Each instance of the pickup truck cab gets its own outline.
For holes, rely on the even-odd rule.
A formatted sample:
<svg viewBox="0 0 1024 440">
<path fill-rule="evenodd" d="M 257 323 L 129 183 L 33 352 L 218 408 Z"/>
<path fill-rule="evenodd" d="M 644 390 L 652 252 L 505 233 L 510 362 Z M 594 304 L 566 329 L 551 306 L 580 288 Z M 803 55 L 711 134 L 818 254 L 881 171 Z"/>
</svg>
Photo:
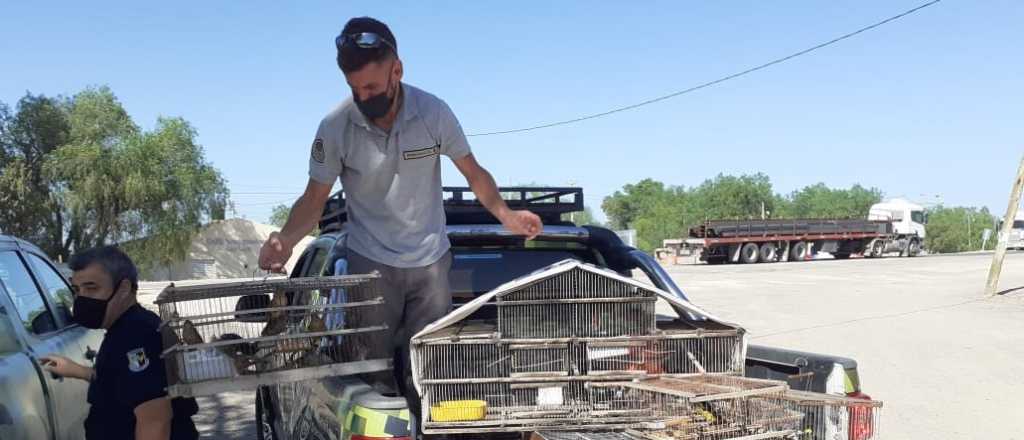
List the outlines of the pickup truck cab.
<svg viewBox="0 0 1024 440">
<path fill-rule="evenodd" d="M 612 270 L 629 277 L 636 277 L 686 300 L 685 295 L 653 257 L 646 253 L 625 245 L 615 233 L 602 227 L 578 226 L 562 220 L 562 215 L 583 210 L 582 190 L 578 188 L 501 188 L 501 192 L 512 209 L 529 209 L 542 217 L 544 230 L 531 242 L 510 234 L 472 197 L 469 188 L 444 188 L 448 235 L 452 245 L 453 262 L 450 275 L 453 304 L 456 308 L 508 281 L 515 279 L 562 260 L 573 259 Z M 395 390 L 376 390 L 356 377 L 333 377 L 320 380 L 275 385 L 259 388 L 256 398 L 257 429 L 261 439 L 281 439 L 364 440 L 411 438 L 406 400 Z M 850 359 L 750 345 L 745 370 L 748 376 L 788 381 L 793 389 L 860 396 L 856 362 Z M 299 277 L 335 275 L 336 262 L 347 255 L 344 200 L 339 192 L 328 201 L 320 224 L 321 234 L 303 253 L 290 276 Z M 480 308 L 472 317 L 487 318 L 486 313 L 495 313 L 493 308 Z"/>
<path fill-rule="evenodd" d="M 88 383 L 78 380 L 57 378 L 42 369 L 39 357 L 55 352 L 84 365 L 90 363 L 103 338 L 103 331 L 87 329 L 71 322 L 72 293 L 68 282 L 39 248 L 23 240 L 0 234 L 0 438 L 7 440 L 76 440 L 84 438 L 84 421 L 88 413 L 87 393 Z"/>
</svg>

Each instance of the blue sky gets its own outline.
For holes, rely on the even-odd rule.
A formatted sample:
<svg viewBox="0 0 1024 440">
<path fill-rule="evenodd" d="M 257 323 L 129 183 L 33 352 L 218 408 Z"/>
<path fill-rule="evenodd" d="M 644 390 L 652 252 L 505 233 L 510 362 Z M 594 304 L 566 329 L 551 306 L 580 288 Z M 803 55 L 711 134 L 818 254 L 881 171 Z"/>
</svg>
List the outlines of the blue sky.
<svg viewBox="0 0 1024 440">
<path fill-rule="evenodd" d="M 0 101 L 12 104 L 26 92 L 69 95 L 89 85 L 110 85 L 139 125 L 150 128 L 159 115 L 182 116 L 194 125 L 208 158 L 227 178 L 239 215 L 264 222 L 273 204 L 292 201 L 305 185 L 309 147 L 320 118 L 350 93 L 334 61 L 333 39 L 348 18 L 366 14 L 386 21 L 397 35 L 408 81 L 447 100 L 469 133 L 515 128 L 598 112 L 692 86 L 805 48 L 916 6 L 925 0 L 882 1 L 580 2 L 198 2 L 8 2 L 0 18 Z M 719 173 L 767 173 L 780 193 L 818 182 L 843 187 L 858 183 L 919 201 L 984 206 L 1002 214 L 1018 160 L 1024 152 L 1024 55 L 1024 2 L 946 0 L 906 18 L 790 62 L 681 97 L 600 119 L 527 133 L 470 138 L 476 155 L 501 184 L 539 182 L 562 185 L 572 180 L 585 188 L 588 205 L 598 208 L 601 199 L 628 183 L 651 177 L 671 184 L 693 186 Z M 445 185 L 465 183 L 450 164 L 444 165 Z"/>
</svg>

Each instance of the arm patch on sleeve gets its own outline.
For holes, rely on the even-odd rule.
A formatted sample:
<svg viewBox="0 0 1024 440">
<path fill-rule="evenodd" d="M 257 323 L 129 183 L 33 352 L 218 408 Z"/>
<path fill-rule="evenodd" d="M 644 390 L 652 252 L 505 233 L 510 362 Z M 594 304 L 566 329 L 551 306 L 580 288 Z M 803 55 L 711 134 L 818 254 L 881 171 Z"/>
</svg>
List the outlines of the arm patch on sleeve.
<svg viewBox="0 0 1024 440">
<path fill-rule="evenodd" d="M 129 370 L 132 372 L 139 372 L 143 371 L 148 367 L 150 363 L 144 348 L 138 348 L 127 352 Z"/>
<path fill-rule="evenodd" d="M 322 139 L 317 138 L 314 142 L 312 146 L 311 156 L 313 160 L 319 163 L 324 163 L 325 159 L 325 152 L 323 143 Z"/>
</svg>

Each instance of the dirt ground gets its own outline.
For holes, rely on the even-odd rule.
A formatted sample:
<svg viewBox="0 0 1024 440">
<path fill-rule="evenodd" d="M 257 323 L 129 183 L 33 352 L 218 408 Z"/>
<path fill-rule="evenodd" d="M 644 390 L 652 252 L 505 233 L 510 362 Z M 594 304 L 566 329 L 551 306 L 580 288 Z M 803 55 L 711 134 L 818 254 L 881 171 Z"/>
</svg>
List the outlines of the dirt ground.
<svg viewBox="0 0 1024 440">
<path fill-rule="evenodd" d="M 1024 360 L 1024 252 L 1007 255 L 1000 285 L 1005 294 L 988 300 L 981 295 L 991 261 L 991 253 L 873 260 L 822 260 L 810 262 L 755 265 L 680 265 L 667 268 L 692 301 L 727 320 L 742 324 L 751 334 L 751 343 L 846 356 L 858 361 L 864 392 L 885 402 L 882 423 L 884 439 L 1024 439 L 1024 382 L 1018 374 Z"/>
</svg>

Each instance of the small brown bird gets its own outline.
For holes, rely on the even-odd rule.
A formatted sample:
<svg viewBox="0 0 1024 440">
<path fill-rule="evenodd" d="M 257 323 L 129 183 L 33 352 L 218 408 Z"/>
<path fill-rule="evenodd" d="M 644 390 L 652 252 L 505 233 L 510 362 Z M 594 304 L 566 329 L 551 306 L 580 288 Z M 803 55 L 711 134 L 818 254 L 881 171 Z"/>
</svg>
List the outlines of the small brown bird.
<svg viewBox="0 0 1024 440">
<path fill-rule="evenodd" d="M 307 326 L 307 331 L 310 333 L 326 332 L 327 330 L 326 324 L 323 318 L 319 314 L 313 313 L 310 316 L 309 322 Z"/>
<path fill-rule="evenodd" d="M 287 311 L 283 310 L 273 310 L 268 313 L 268 321 L 265 327 L 261 333 L 262 336 L 270 336 L 279 334 L 285 331 L 287 327 Z M 286 293 L 281 291 L 276 291 L 270 304 L 271 309 L 288 306 L 288 299 Z"/>
<path fill-rule="evenodd" d="M 186 320 L 183 324 L 182 329 L 182 339 L 185 344 L 190 345 L 203 344 L 204 341 L 201 335 L 197 330 L 194 325 L 190 320 Z"/>
<path fill-rule="evenodd" d="M 246 374 L 248 370 L 255 362 L 254 357 L 256 353 L 256 348 L 252 344 L 244 342 L 240 342 L 236 344 L 216 347 L 221 353 L 231 358 L 238 374 Z M 242 340 L 241 336 L 229 333 L 221 336 L 217 341 L 238 340 Z"/>
</svg>

